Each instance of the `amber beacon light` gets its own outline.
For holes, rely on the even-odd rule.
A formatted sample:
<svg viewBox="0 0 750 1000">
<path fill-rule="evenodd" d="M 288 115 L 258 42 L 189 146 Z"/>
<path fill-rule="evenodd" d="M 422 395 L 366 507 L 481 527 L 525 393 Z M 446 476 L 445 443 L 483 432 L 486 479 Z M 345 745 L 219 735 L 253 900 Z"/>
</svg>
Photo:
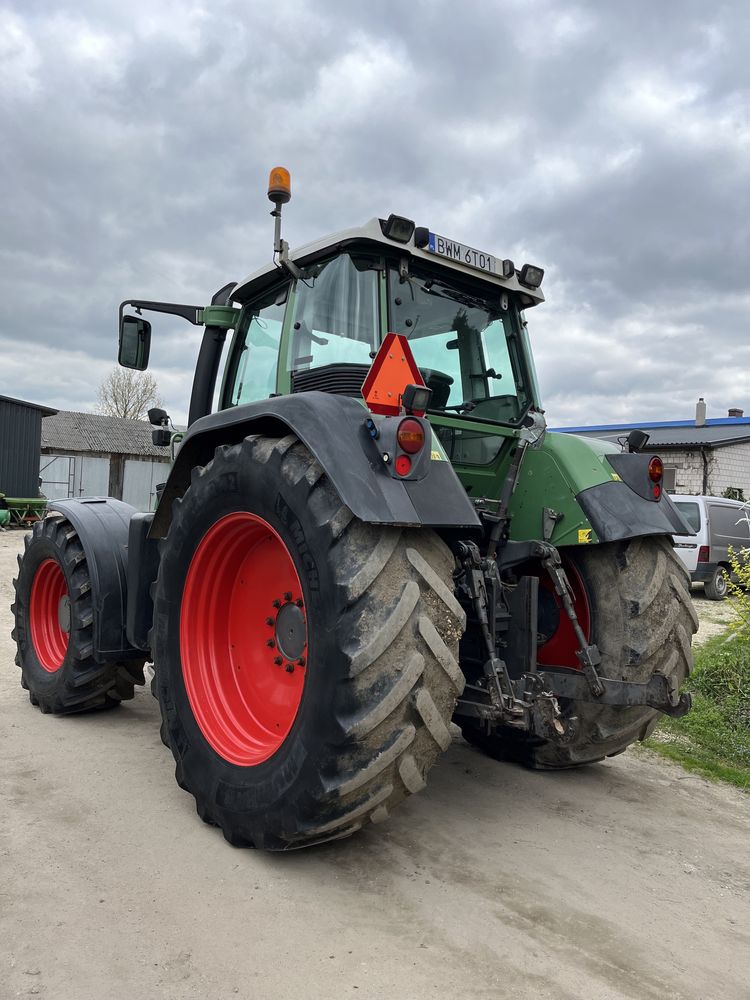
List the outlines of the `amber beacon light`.
<svg viewBox="0 0 750 1000">
<path fill-rule="evenodd" d="M 289 171 L 286 168 L 277 166 L 271 169 L 269 176 L 268 197 L 272 202 L 279 204 L 285 204 L 289 202 L 291 198 L 291 180 Z"/>
</svg>

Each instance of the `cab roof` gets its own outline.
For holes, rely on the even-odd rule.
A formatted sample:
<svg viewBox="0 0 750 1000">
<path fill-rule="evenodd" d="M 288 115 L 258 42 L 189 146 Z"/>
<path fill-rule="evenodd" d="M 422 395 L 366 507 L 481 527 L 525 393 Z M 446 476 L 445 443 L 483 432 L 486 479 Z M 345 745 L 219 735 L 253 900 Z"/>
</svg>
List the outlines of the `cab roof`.
<svg viewBox="0 0 750 1000">
<path fill-rule="evenodd" d="M 472 280 L 494 285 L 507 291 L 520 294 L 523 308 L 528 308 L 544 301 L 544 296 L 540 289 L 532 289 L 520 284 L 517 274 L 506 278 L 440 256 L 415 246 L 413 236 L 405 244 L 384 236 L 379 218 L 373 218 L 360 227 L 350 229 L 318 239 L 290 252 L 289 257 L 297 266 L 304 267 L 335 252 L 340 252 L 354 245 L 363 249 L 371 249 L 425 261 L 434 267 L 454 272 Z M 250 275 L 235 286 L 231 296 L 232 301 L 243 302 L 261 292 L 277 278 L 281 267 L 271 262 Z"/>
</svg>

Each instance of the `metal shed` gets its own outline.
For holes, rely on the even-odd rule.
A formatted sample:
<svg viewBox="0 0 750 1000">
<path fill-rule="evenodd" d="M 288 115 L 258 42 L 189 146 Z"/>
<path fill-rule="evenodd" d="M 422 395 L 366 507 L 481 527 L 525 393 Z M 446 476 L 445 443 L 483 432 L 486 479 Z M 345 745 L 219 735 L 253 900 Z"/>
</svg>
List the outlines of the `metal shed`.
<svg viewBox="0 0 750 1000">
<path fill-rule="evenodd" d="M 35 498 L 39 496 L 39 466 L 42 417 L 56 415 L 57 410 L 34 403 L 0 395 L 0 491 L 10 497 Z"/>
<path fill-rule="evenodd" d="M 43 492 L 50 499 L 89 496 L 109 496 L 123 500 L 142 510 L 153 510 L 157 484 L 165 480 L 169 470 L 169 450 L 152 444 L 150 423 L 96 414 L 62 410 L 43 421 L 39 473 L 43 481 Z"/>
</svg>

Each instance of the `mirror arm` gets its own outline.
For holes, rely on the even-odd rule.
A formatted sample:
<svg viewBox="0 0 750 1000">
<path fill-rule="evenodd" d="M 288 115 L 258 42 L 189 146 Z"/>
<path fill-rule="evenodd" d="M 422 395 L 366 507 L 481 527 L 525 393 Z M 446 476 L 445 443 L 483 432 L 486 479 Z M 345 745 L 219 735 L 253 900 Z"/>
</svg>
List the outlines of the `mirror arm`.
<svg viewBox="0 0 750 1000">
<path fill-rule="evenodd" d="M 121 326 L 125 306 L 130 306 L 140 313 L 141 309 L 180 316 L 195 325 L 202 325 L 202 317 L 203 306 L 197 306 L 159 302 L 144 300 L 125 300 L 119 305 L 119 321 Z"/>
</svg>

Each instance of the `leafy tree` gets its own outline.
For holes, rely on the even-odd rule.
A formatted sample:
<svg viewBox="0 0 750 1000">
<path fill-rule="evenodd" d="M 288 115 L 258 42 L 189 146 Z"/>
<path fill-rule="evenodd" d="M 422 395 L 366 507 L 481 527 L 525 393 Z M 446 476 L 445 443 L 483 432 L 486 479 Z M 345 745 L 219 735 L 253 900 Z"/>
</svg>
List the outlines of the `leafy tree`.
<svg viewBox="0 0 750 1000">
<path fill-rule="evenodd" d="M 116 367 L 102 381 L 98 389 L 98 413 L 134 420 L 142 420 L 146 418 L 148 409 L 155 406 L 162 406 L 156 381 L 150 373 Z"/>
</svg>

